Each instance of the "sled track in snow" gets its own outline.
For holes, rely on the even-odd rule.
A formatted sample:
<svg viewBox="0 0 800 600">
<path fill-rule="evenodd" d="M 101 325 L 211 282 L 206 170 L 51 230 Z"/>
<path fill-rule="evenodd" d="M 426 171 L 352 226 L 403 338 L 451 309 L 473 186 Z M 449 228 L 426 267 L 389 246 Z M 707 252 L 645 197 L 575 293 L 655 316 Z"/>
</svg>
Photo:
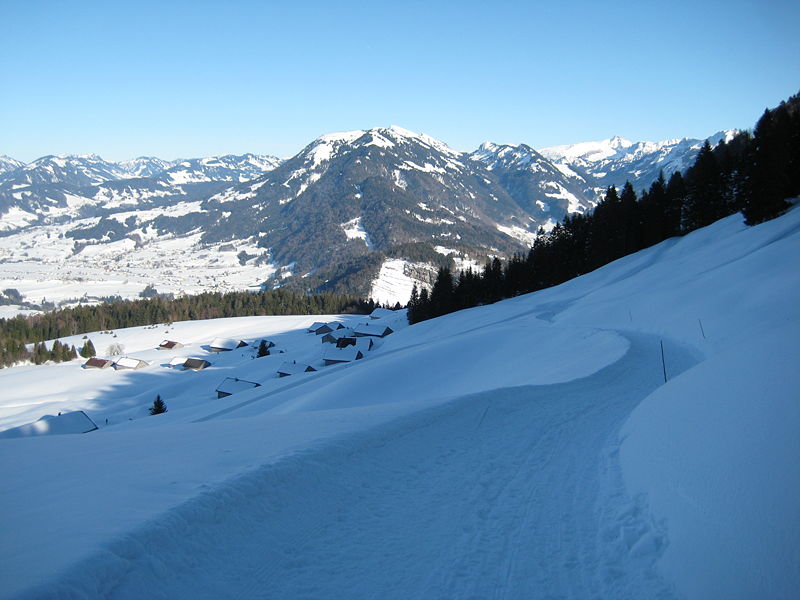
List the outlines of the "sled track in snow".
<svg viewBox="0 0 800 600">
<path fill-rule="evenodd" d="M 588 377 L 561 384 L 500 389 L 469 396 L 397 420 L 365 432 L 343 437 L 246 474 L 195 498 L 135 532 L 25 597 L 192 598 L 364 598 L 672 598 L 672 593 L 652 568 L 667 541 L 664 532 L 648 518 L 642 500 L 626 497 L 617 461 L 618 431 L 632 409 L 663 381 L 658 337 L 624 333 L 632 344 L 624 358 Z M 693 365 L 692 352 L 668 344 L 672 375 Z"/>
</svg>

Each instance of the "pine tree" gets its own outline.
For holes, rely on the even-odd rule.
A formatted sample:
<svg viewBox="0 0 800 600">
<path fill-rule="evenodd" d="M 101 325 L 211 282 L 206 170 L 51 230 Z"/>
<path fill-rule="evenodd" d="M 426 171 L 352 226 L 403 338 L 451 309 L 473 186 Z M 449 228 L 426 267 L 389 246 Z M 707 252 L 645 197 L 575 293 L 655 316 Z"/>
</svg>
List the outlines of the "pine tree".
<svg viewBox="0 0 800 600">
<path fill-rule="evenodd" d="M 269 350 L 266 341 L 262 339 L 259 344 L 257 353 L 257 357 L 264 357 L 269 355 Z"/>
<path fill-rule="evenodd" d="M 162 400 L 160 395 L 158 395 L 154 401 L 153 406 L 149 410 L 150 414 L 153 415 L 160 414 L 168 412 L 167 406 L 163 400 Z"/>
<path fill-rule="evenodd" d="M 687 173 L 688 185 L 688 194 L 684 209 L 682 226 L 685 233 L 708 225 L 727 215 L 726 214 L 723 193 L 723 178 L 717 160 L 707 140 L 699 153 L 694 165 Z"/>
<path fill-rule="evenodd" d="M 430 310 L 433 317 L 444 315 L 454 310 L 454 300 L 453 296 L 454 288 L 454 281 L 449 267 L 440 267 L 436 280 L 431 291 L 430 302 L 431 306 Z"/>
<path fill-rule="evenodd" d="M 747 174 L 744 195 L 743 210 L 747 224 L 753 225 L 775 217 L 782 213 L 788 206 L 785 200 L 800 190 L 793 189 L 792 178 L 795 174 L 790 174 L 790 166 L 796 163 L 797 157 L 793 156 L 798 150 L 793 148 L 792 118 L 783 102 L 778 108 L 772 111 L 766 110 L 756 125 L 753 138 L 752 154 Z"/>
<path fill-rule="evenodd" d="M 419 307 L 419 295 L 416 283 L 413 283 L 412 289 L 410 297 L 407 306 L 407 317 L 409 324 L 413 324 L 419 321 L 417 319 Z"/>
<path fill-rule="evenodd" d="M 666 203 L 664 215 L 665 219 L 665 238 L 672 237 L 680 234 L 681 230 L 681 220 L 683 212 L 683 208 L 686 201 L 687 193 L 685 181 L 681 173 L 677 171 L 673 173 L 668 182 L 666 190 Z"/>
<path fill-rule="evenodd" d="M 620 246 L 620 257 L 637 251 L 642 248 L 642 237 L 638 202 L 636 194 L 631 183 L 627 180 L 620 196 L 621 243 Z"/>
</svg>

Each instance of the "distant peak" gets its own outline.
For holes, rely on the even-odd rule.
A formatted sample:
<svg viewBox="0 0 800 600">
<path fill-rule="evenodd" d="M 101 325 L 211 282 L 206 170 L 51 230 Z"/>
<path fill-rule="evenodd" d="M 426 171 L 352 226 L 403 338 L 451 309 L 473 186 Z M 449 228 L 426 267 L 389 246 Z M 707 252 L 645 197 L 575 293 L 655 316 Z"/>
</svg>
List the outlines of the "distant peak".
<svg viewBox="0 0 800 600">
<path fill-rule="evenodd" d="M 621 148 L 619 147 L 626 148 L 632 146 L 633 142 L 629 140 L 618 135 L 616 135 L 608 140 L 611 147 L 616 148 Z"/>
<path fill-rule="evenodd" d="M 416 138 L 420 137 L 420 135 L 410 130 L 401 127 L 396 125 L 391 125 L 384 130 L 386 131 L 400 137 L 409 137 Z"/>
</svg>

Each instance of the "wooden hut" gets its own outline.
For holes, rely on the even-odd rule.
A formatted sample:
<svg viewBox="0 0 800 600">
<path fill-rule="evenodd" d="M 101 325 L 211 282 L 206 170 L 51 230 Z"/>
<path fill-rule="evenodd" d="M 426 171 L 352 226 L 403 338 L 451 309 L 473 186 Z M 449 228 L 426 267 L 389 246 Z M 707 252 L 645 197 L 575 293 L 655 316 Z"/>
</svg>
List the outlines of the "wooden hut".
<svg viewBox="0 0 800 600">
<path fill-rule="evenodd" d="M 113 361 L 109 359 L 105 359 L 97 357 L 91 357 L 81 366 L 85 369 L 105 369 L 113 365 Z"/>
<path fill-rule="evenodd" d="M 261 384 L 236 378 L 226 377 L 216 389 L 218 399 L 220 398 L 226 397 L 245 390 L 260 386 Z"/>
</svg>

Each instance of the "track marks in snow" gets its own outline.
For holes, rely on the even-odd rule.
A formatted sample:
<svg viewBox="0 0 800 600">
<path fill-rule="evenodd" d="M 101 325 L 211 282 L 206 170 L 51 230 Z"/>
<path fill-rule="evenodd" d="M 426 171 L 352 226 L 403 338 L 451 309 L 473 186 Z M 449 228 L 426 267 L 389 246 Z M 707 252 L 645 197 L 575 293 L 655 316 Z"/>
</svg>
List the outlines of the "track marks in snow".
<svg viewBox="0 0 800 600">
<path fill-rule="evenodd" d="M 121 541 L 45 589 L 45 594 L 71 593 L 119 598 L 159 597 L 226 598 L 491 598 L 556 597 L 671 598 L 671 593 L 652 568 L 667 539 L 649 518 L 643 500 L 626 497 L 616 457 L 618 430 L 634 406 L 661 383 L 659 344 L 653 337 L 630 335 L 631 348 L 621 360 L 588 377 L 562 384 L 498 389 L 463 398 L 289 457 L 274 466 L 265 466 L 198 497 Z M 681 369 L 692 364 L 691 354 L 669 347 Z"/>
</svg>

